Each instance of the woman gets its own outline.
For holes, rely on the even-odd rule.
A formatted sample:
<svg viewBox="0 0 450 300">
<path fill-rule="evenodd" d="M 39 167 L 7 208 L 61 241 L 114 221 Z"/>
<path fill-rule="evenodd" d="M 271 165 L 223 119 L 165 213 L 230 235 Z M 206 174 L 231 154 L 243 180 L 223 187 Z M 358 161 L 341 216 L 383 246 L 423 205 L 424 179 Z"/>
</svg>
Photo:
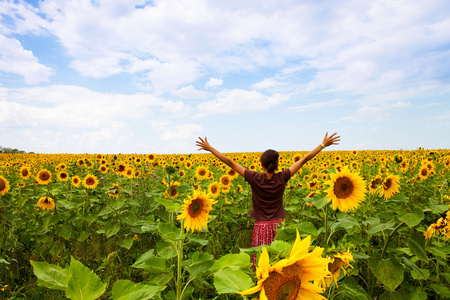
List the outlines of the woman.
<svg viewBox="0 0 450 300">
<path fill-rule="evenodd" d="M 260 160 L 264 173 L 259 173 L 249 170 L 238 164 L 228 157 L 217 150 L 209 144 L 206 137 L 204 139 L 200 138 L 196 143 L 200 150 L 205 150 L 210 152 L 227 165 L 245 178 L 250 185 L 252 190 L 252 208 L 249 216 L 255 220 L 252 237 L 252 247 L 256 247 L 262 245 L 270 245 L 276 235 L 277 224 L 285 219 L 285 213 L 283 203 L 283 197 L 285 186 L 288 181 L 302 166 L 326 147 L 333 145 L 337 145 L 340 140 L 340 136 L 335 136 L 336 132 L 329 137 L 327 132 L 322 143 L 288 168 L 276 174 L 278 167 L 279 152 L 269 149 L 261 155 Z"/>
</svg>

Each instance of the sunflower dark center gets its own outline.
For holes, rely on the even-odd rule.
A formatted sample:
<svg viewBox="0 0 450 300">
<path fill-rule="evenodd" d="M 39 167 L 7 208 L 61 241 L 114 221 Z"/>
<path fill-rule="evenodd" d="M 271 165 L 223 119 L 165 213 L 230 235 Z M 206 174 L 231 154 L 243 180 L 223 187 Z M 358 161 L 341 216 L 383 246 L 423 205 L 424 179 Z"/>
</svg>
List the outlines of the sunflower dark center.
<svg viewBox="0 0 450 300">
<path fill-rule="evenodd" d="M 263 285 L 266 295 L 268 299 L 285 300 L 292 300 L 296 299 L 300 291 L 301 285 L 302 270 L 300 266 L 295 264 L 290 266 L 284 267 L 281 274 L 276 272 L 270 272 L 268 278 L 264 281 Z"/>
<path fill-rule="evenodd" d="M 43 201 L 45 204 L 49 204 L 50 202 L 48 198 L 44 198 L 46 199 Z"/>
<path fill-rule="evenodd" d="M 0 191 L 4 191 L 2 190 L 6 189 L 6 184 L 1 178 L 0 181 Z"/>
<path fill-rule="evenodd" d="M 204 204 L 203 205 L 203 201 L 200 199 L 193 199 L 191 203 L 188 208 L 188 210 L 190 217 L 194 218 L 198 216 L 202 213 Z"/>
<path fill-rule="evenodd" d="M 383 186 L 385 190 L 388 190 L 392 185 L 392 180 L 389 178 L 388 178 L 384 181 Z"/>
<path fill-rule="evenodd" d="M 428 170 L 425 168 L 424 167 L 421 171 L 422 176 L 426 176 L 428 174 Z"/>
<path fill-rule="evenodd" d="M 229 184 L 229 180 L 226 176 L 225 178 L 222 178 L 221 182 L 223 183 L 221 184 L 228 185 Z"/>
<path fill-rule="evenodd" d="M 206 174 L 206 170 L 202 169 L 199 170 L 199 175 L 204 176 Z"/>
<path fill-rule="evenodd" d="M 354 188 L 352 181 L 349 178 L 345 177 L 341 177 L 336 180 L 334 187 L 334 194 L 335 194 L 337 198 L 347 198 L 352 195 Z"/>
<path fill-rule="evenodd" d="M 328 270 L 333 274 L 338 270 L 339 270 L 342 264 L 342 260 L 339 258 L 335 258 L 333 262 L 328 264 Z"/>
<path fill-rule="evenodd" d="M 60 176 L 63 180 L 64 179 L 68 177 L 68 174 L 66 173 L 61 173 Z"/>
<path fill-rule="evenodd" d="M 178 191 L 177 191 L 175 186 L 171 186 L 170 191 L 171 196 L 173 197 L 177 195 Z"/>
<path fill-rule="evenodd" d="M 86 184 L 89 185 L 93 185 L 95 182 L 94 178 L 90 177 L 89 176 L 86 180 Z"/>
<path fill-rule="evenodd" d="M 22 172 L 22 176 L 26 177 L 26 175 L 27 177 L 29 173 L 28 169 L 23 169 Z"/>
<path fill-rule="evenodd" d="M 379 178 L 377 178 L 371 182 L 371 188 L 375 189 L 377 185 L 381 182 L 381 179 Z"/>
<path fill-rule="evenodd" d="M 211 191 L 212 193 L 216 193 L 218 189 L 219 188 L 215 185 L 211 187 Z"/>
<path fill-rule="evenodd" d="M 42 172 L 41 174 L 40 172 L 39 178 L 43 181 L 44 181 L 48 180 L 50 176 L 48 172 Z"/>
</svg>

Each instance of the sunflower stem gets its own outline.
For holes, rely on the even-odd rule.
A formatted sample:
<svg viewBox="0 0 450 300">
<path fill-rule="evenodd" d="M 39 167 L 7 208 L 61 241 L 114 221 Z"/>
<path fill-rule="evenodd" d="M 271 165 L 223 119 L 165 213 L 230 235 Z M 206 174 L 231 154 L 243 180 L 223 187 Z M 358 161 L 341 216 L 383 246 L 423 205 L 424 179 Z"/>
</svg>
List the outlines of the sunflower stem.
<svg viewBox="0 0 450 300">
<path fill-rule="evenodd" d="M 177 269 L 176 290 L 176 298 L 177 300 L 181 300 L 184 289 L 182 291 L 182 269 L 183 249 L 183 239 L 179 239 L 181 240 L 178 242 L 177 257 Z M 184 219 L 183 221 L 182 219 L 180 229 L 182 238 L 184 235 Z"/>
<path fill-rule="evenodd" d="M 381 259 L 382 259 L 386 251 L 387 247 L 391 240 L 394 234 L 404 225 L 405 225 L 405 222 L 401 222 L 391 233 L 388 237 L 383 248 L 381 255 Z"/>
<path fill-rule="evenodd" d="M 329 203 L 327 203 L 325 207 L 325 216 L 324 220 L 325 234 L 325 246 L 329 245 L 328 244 L 328 238 L 329 240 L 328 233 L 328 219 L 329 207 Z"/>
</svg>

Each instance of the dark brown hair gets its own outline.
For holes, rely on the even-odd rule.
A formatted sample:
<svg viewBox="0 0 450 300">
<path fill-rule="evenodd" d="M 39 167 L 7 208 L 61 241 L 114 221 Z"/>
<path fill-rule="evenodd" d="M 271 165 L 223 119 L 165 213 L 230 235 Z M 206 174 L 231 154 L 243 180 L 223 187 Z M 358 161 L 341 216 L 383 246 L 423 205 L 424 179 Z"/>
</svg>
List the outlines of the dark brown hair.
<svg viewBox="0 0 450 300">
<path fill-rule="evenodd" d="M 278 168 L 278 163 L 279 153 L 274 150 L 271 149 L 267 150 L 261 155 L 260 160 L 261 164 L 266 168 L 269 173 L 273 174 Z"/>
</svg>

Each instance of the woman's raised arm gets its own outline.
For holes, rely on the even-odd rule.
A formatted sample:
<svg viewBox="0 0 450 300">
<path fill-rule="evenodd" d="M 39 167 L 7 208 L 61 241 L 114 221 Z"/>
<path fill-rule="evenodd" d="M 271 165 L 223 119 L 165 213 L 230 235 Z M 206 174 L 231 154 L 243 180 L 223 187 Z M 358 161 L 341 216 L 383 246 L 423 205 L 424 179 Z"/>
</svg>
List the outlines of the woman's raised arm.
<svg viewBox="0 0 450 300">
<path fill-rule="evenodd" d="M 318 146 L 307 154 L 302 158 L 295 163 L 289 168 L 291 172 L 291 176 L 292 176 L 308 161 L 316 155 L 322 150 L 326 147 L 332 145 L 338 145 L 337 141 L 340 141 L 340 136 L 334 136 L 338 133 L 335 133 L 328 137 L 328 132 L 327 132 L 323 140 L 322 144 Z"/>
<path fill-rule="evenodd" d="M 242 166 L 233 161 L 232 159 L 225 155 L 220 152 L 210 145 L 206 137 L 203 139 L 199 137 L 199 140 L 195 142 L 197 146 L 200 147 L 198 150 L 205 150 L 210 152 L 227 165 L 241 175 L 244 176 L 245 168 Z"/>
</svg>

